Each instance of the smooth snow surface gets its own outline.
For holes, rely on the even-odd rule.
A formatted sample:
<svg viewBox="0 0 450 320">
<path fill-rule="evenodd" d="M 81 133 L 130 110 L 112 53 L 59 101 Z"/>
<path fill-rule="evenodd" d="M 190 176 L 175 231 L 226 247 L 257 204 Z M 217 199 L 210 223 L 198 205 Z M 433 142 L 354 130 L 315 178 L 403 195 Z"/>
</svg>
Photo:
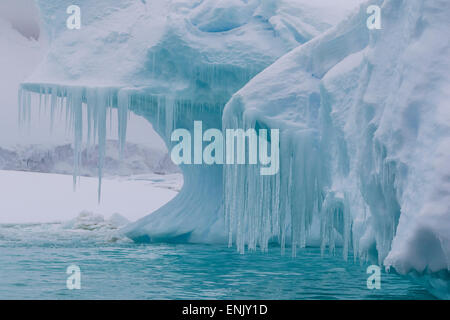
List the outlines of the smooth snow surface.
<svg viewBox="0 0 450 320">
<path fill-rule="evenodd" d="M 80 188 L 74 193 L 71 183 L 71 176 L 65 175 L 0 170 L 0 194 L 2 195 L 0 203 L 0 223 L 46 223 L 67 221 L 76 217 L 83 211 L 91 212 L 109 219 L 115 214 L 119 214 L 129 220 L 134 221 L 158 209 L 172 199 L 176 194 L 177 185 L 176 181 L 183 180 L 179 174 L 165 176 L 155 175 L 136 176 L 131 179 L 105 179 L 103 187 L 103 200 L 99 205 L 96 194 L 97 186 L 97 178 L 80 177 Z"/>
</svg>

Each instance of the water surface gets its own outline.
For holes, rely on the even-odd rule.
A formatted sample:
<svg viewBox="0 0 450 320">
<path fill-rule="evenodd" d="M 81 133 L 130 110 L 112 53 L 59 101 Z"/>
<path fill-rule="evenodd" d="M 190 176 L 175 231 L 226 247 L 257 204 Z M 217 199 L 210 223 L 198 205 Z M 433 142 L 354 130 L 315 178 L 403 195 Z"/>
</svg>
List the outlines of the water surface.
<svg viewBox="0 0 450 320">
<path fill-rule="evenodd" d="M 29 225 L 0 225 L 0 299 L 434 299 L 423 288 L 398 275 L 382 273 L 381 290 L 368 290 L 366 284 L 367 276 L 366 271 L 367 265 L 345 261 L 339 256 L 321 255 L 318 248 L 301 249 L 295 258 L 281 255 L 279 248 L 270 248 L 269 253 L 258 252 L 242 255 L 227 246 L 183 244 L 135 244 L 122 238 L 113 230 L 66 230 L 59 224 L 33 224 Z M 66 286 L 66 268 L 73 263 L 81 268 L 81 290 L 68 290 Z"/>
</svg>

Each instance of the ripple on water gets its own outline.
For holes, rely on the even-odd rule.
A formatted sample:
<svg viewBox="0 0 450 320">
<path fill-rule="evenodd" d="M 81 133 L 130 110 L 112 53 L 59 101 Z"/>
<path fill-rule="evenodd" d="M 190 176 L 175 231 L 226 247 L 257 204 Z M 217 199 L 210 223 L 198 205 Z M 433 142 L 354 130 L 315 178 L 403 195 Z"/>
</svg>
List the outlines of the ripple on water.
<svg viewBox="0 0 450 320">
<path fill-rule="evenodd" d="M 296 258 L 282 256 L 278 248 L 270 248 L 269 253 L 254 252 L 243 256 L 237 253 L 235 249 L 222 246 L 169 244 L 138 245 L 120 237 L 116 230 L 66 230 L 61 224 L 0 225 L 0 249 L 2 258 L 0 262 L 0 299 L 7 299 L 434 299 L 424 289 L 406 278 L 393 274 L 382 273 L 382 290 L 368 291 L 366 284 L 367 276 L 365 267 L 357 263 L 343 261 L 339 256 L 321 256 L 319 249 L 311 248 L 299 250 Z M 82 271 L 82 290 L 66 290 L 66 267 L 76 263 Z M 111 236 L 119 237 L 121 241 L 109 242 Z"/>
</svg>

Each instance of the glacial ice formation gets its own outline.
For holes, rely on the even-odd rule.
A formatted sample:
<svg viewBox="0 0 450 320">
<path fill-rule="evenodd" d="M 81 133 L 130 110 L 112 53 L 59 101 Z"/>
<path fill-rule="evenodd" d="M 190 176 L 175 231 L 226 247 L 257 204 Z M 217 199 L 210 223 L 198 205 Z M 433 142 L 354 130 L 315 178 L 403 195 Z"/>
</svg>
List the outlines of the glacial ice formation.
<svg viewBox="0 0 450 320">
<path fill-rule="evenodd" d="M 158 211 L 125 228 L 123 232 L 136 241 L 230 242 L 240 250 L 268 249 L 271 242 L 279 242 L 283 249 L 289 245 L 294 255 L 298 246 L 317 245 L 332 252 L 341 245 L 345 259 L 349 254 L 422 279 L 431 291 L 440 297 L 449 298 L 450 242 L 450 177 L 449 45 L 445 35 L 449 27 L 450 4 L 443 0 L 367 0 L 349 16 L 341 7 L 351 8 L 360 1 L 338 2 L 323 1 L 315 7 L 308 1 L 151 1 L 79 1 L 81 7 L 92 8 L 83 12 L 83 27 L 77 31 L 65 31 L 62 9 L 68 1 L 52 4 L 39 0 L 46 28 L 52 39 L 52 48 L 46 60 L 19 92 L 22 121 L 27 121 L 33 94 L 54 111 L 65 108 L 74 132 L 76 150 L 81 150 L 84 125 L 99 145 L 101 156 L 104 152 L 106 111 L 111 107 L 118 108 L 120 144 L 125 142 L 127 112 L 131 111 L 149 120 L 170 148 L 170 134 L 174 128 L 192 129 L 194 120 L 202 120 L 204 128 L 280 128 L 280 174 L 261 177 L 256 166 L 231 166 L 181 165 L 185 183 L 179 195 Z M 366 25 L 368 4 L 379 4 L 382 10 L 382 30 L 369 30 Z M 330 23 L 332 14 L 343 20 L 338 24 Z M 79 163 L 74 161 L 75 177 Z M 83 123 L 84 112 L 89 120 Z"/>
<path fill-rule="evenodd" d="M 293 248 L 306 245 L 317 232 L 323 249 L 327 247 L 333 252 L 337 240 L 342 242 L 345 257 L 351 247 L 355 255 L 391 267 L 402 274 L 427 275 L 429 289 L 440 297 L 449 297 L 450 220 L 449 165 L 450 156 L 449 95 L 449 42 L 443 38 L 450 25 L 448 18 L 450 5 L 443 1 L 392 1 L 379 2 L 383 13 L 383 30 L 371 31 L 365 27 L 367 6 L 362 5 L 360 11 L 329 31 L 290 52 L 254 78 L 227 103 L 223 118 L 224 128 L 261 126 L 281 129 L 280 136 L 281 171 L 279 177 L 267 179 L 255 175 L 251 169 L 234 167 L 225 168 L 226 217 L 236 235 L 236 245 L 243 252 L 246 245 L 253 249 L 258 245 L 264 249 L 273 237 L 284 243 L 289 237 Z M 320 227 L 315 229 L 315 218 Z"/>
<path fill-rule="evenodd" d="M 104 154 L 106 113 L 111 106 L 119 109 L 119 142 L 124 143 L 127 123 L 127 112 L 132 111 L 150 121 L 170 148 L 170 135 L 174 128 L 191 128 L 195 120 L 202 120 L 204 129 L 222 127 L 222 109 L 231 96 L 255 75 L 285 53 L 332 26 L 324 20 L 322 22 L 316 9 L 289 1 L 232 1 L 206 1 L 195 3 L 180 1 L 157 1 L 145 4 L 130 0 L 102 2 L 81 1 L 80 7 L 85 7 L 81 30 L 66 30 L 63 10 L 66 0 L 57 5 L 38 0 L 44 20 L 44 25 L 52 41 L 51 49 L 45 61 L 19 92 L 21 122 L 30 121 L 31 100 L 39 101 L 39 105 L 49 107 L 52 117 L 65 111 L 67 120 L 75 136 L 75 155 L 82 150 L 82 130 L 88 131 L 88 143 L 98 142 L 99 148 L 99 176 L 101 180 Z M 179 195 L 162 209 L 126 229 L 127 234 L 137 241 L 171 241 L 224 242 L 226 237 L 223 215 L 222 166 L 181 166 L 184 177 L 184 185 Z M 74 184 L 79 170 L 79 155 L 74 162 Z M 304 15 L 305 21 L 298 20 L 294 14 Z"/>
</svg>

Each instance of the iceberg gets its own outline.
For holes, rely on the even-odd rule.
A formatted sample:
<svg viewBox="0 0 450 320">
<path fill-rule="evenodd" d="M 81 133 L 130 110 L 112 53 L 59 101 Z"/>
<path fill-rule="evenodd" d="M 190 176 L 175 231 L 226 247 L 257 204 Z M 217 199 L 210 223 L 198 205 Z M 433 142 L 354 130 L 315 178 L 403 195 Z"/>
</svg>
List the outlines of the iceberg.
<svg viewBox="0 0 450 320">
<path fill-rule="evenodd" d="M 32 103 L 49 108 L 52 114 L 65 111 L 69 127 L 74 133 L 74 152 L 79 155 L 83 148 L 82 131 L 88 130 L 88 143 L 98 143 L 100 180 L 105 150 L 106 113 L 112 108 L 118 108 L 120 145 L 125 144 L 128 112 L 132 112 L 150 121 L 170 150 L 170 136 L 175 128 L 193 129 L 194 121 L 202 121 L 204 129 L 280 129 L 280 170 L 276 176 L 261 176 L 257 165 L 180 165 L 184 178 L 183 189 L 174 199 L 154 213 L 124 228 L 123 232 L 136 242 L 180 242 L 229 243 L 242 253 L 259 248 L 266 252 L 271 243 L 278 243 L 283 249 L 289 247 L 294 256 L 297 248 L 312 245 L 334 253 L 337 246 L 342 247 L 343 256 L 372 262 L 420 280 L 437 296 L 449 299 L 450 267 L 450 171 L 449 52 L 450 46 L 445 36 L 449 26 L 450 5 L 444 0 L 383 0 L 338 2 L 320 1 L 315 6 L 307 1 L 151 1 L 79 1 L 84 14 L 81 30 L 65 30 L 64 1 L 54 4 L 38 0 L 45 27 L 51 39 L 51 49 L 44 62 L 27 82 L 22 84 L 19 97 L 21 123 L 28 122 Z M 382 30 L 368 30 L 366 22 L 368 5 L 379 5 L 382 12 Z M 74 184 L 79 170 L 79 157 L 74 158 Z"/>
</svg>

